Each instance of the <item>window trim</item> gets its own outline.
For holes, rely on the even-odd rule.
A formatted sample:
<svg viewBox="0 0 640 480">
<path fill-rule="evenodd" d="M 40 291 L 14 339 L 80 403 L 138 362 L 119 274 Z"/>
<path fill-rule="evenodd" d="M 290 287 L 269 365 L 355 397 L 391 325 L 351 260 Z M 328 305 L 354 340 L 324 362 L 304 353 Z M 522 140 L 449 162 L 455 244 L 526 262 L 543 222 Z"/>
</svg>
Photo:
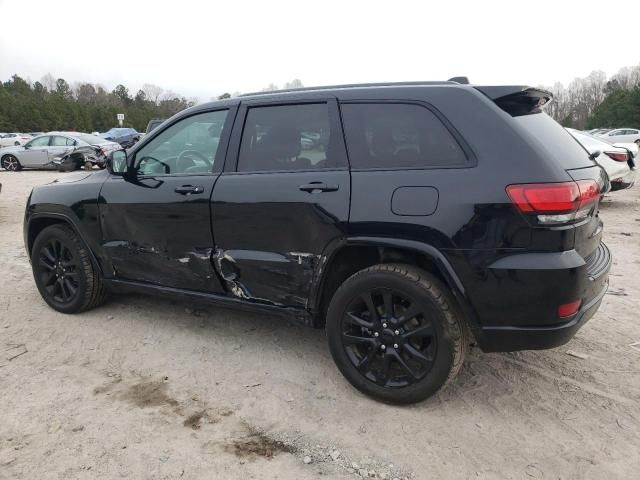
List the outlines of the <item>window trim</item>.
<svg viewBox="0 0 640 480">
<path fill-rule="evenodd" d="M 302 99 L 270 99 L 257 101 L 253 99 L 241 103 L 234 127 L 227 156 L 229 160 L 222 174 L 246 175 L 250 174 L 299 173 L 338 171 L 345 171 L 349 169 L 348 157 L 338 105 L 336 97 L 314 97 Z M 330 135 L 337 135 L 342 154 L 341 165 L 328 167 L 288 170 L 260 170 L 238 171 L 240 149 L 248 115 L 250 109 L 255 108 L 307 105 L 309 104 L 327 104 L 329 121 Z"/>
<path fill-rule="evenodd" d="M 469 145 L 464 138 L 445 116 L 433 105 L 425 101 L 409 99 L 350 99 L 348 100 L 342 100 L 338 102 L 343 135 L 351 172 L 368 171 L 427 170 L 469 169 L 477 167 L 478 163 L 477 157 Z M 352 164 L 346 139 L 346 135 L 341 106 L 350 104 L 392 104 L 413 105 L 425 108 L 435 116 L 456 142 L 465 156 L 467 160 L 464 164 L 429 166 L 423 166 L 419 167 L 413 166 L 363 167 L 353 167 Z"/>
<path fill-rule="evenodd" d="M 157 128 L 145 136 L 143 141 L 138 142 L 132 150 L 130 164 L 130 169 L 137 178 L 174 177 L 188 177 L 218 175 L 223 171 L 226 158 L 228 152 L 229 140 L 237 112 L 237 106 L 226 106 L 216 108 L 199 110 L 176 118 L 161 129 Z M 220 162 L 214 162 L 211 170 L 207 173 L 189 174 L 185 173 L 175 174 L 170 174 L 159 173 L 151 175 L 145 174 L 137 174 L 134 167 L 138 153 L 149 143 L 164 132 L 169 128 L 178 123 L 198 115 L 218 112 L 220 111 L 227 111 L 227 115 L 218 146 L 218 150 L 222 157 Z M 218 152 L 215 153 L 217 158 Z"/>
</svg>

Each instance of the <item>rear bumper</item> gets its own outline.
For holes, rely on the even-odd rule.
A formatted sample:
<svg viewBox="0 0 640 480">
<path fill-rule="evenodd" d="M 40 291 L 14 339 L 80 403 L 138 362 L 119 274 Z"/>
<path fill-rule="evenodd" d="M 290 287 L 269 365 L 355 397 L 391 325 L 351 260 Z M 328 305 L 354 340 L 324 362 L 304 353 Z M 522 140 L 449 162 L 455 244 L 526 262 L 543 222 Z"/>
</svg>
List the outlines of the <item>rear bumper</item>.
<svg viewBox="0 0 640 480">
<path fill-rule="evenodd" d="M 516 283 L 523 280 L 528 280 L 521 290 L 511 289 L 503 282 L 503 294 L 501 301 L 508 315 L 496 312 L 490 317 L 480 318 L 481 323 L 476 335 L 478 343 L 482 350 L 488 352 L 545 349 L 556 347 L 565 344 L 593 316 L 599 307 L 608 287 L 608 275 L 613 260 L 607 246 L 601 243 L 589 257 L 583 259 L 574 251 L 565 252 L 558 256 L 551 254 L 549 261 L 556 266 L 551 270 L 549 265 L 544 265 L 547 254 L 541 254 L 532 258 L 543 268 L 535 269 L 530 265 L 531 255 L 517 255 L 502 262 L 494 263 L 493 273 L 500 274 Z M 563 319 L 557 317 L 557 308 L 562 303 L 569 302 L 579 298 L 582 302 L 581 309 L 571 317 Z M 578 260 L 582 265 L 575 265 Z"/>
<path fill-rule="evenodd" d="M 608 288 L 608 279 L 605 285 L 598 294 L 577 313 L 570 321 L 558 325 L 539 327 L 520 327 L 516 326 L 502 327 L 486 327 L 482 329 L 484 338 L 481 347 L 484 352 L 495 352 L 548 349 L 560 346 L 568 342 L 575 334 L 597 311 Z"/>
<path fill-rule="evenodd" d="M 634 185 L 635 181 L 635 171 L 633 170 L 621 177 L 611 180 L 611 191 L 621 190 L 629 188 Z"/>
</svg>

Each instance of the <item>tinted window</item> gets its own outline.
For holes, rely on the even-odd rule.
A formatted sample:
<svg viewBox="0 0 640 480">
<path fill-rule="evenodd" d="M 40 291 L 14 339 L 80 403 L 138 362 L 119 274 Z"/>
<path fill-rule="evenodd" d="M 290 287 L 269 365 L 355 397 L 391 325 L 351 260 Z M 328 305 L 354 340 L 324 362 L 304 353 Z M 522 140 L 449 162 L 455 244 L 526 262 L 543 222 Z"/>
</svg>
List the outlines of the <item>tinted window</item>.
<svg viewBox="0 0 640 480">
<path fill-rule="evenodd" d="M 324 103 L 313 104 L 260 107 L 249 108 L 247 115 L 242 138 L 238 164 L 238 171 L 271 171 L 278 170 L 293 171 L 342 166 L 341 144 L 335 135 L 331 135 L 328 104 Z"/>
<path fill-rule="evenodd" d="M 353 168 L 380 168 L 453 166 L 467 163 L 467 159 L 460 146 L 438 118 L 429 110 L 423 106 L 406 104 L 375 104 L 342 104 L 341 109 L 350 161 Z"/>
<path fill-rule="evenodd" d="M 51 146 L 70 146 L 74 145 L 75 141 L 69 138 L 60 136 L 52 136 Z"/>
<path fill-rule="evenodd" d="M 524 129 L 523 134 L 532 136 L 531 141 L 536 143 L 546 150 L 546 154 L 565 169 L 586 167 L 595 164 L 589 158 L 588 154 L 578 141 L 558 123 L 545 113 L 538 113 L 534 114 L 514 117 L 515 122 Z"/>
<path fill-rule="evenodd" d="M 136 152 L 135 160 L 136 168 L 139 174 L 150 175 L 193 175 L 211 173 L 217 157 L 220 137 L 227 115 L 227 110 L 199 114 L 181 120 L 164 130 Z"/>
<path fill-rule="evenodd" d="M 43 137 L 38 137 L 34 139 L 27 144 L 30 147 L 39 147 L 48 146 L 50 137 L 48 136 L 41 136 Z"/>
</svg>

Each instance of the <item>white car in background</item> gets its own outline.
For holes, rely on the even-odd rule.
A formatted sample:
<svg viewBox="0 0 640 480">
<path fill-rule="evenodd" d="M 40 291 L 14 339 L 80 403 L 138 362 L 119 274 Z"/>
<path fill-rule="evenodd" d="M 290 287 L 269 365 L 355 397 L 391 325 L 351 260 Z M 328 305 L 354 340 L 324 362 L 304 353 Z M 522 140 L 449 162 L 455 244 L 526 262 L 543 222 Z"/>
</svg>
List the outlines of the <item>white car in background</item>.
<svg viewBox="0 0 640 480">
<path fill-rule="evenodd" d="M 567 128 L 567 130 L 589 153 L 592 158 L 605 170 L 609 178 L 612 191 L 629 188 L 634 184 L 636 159 L 638 155 L 638 145 L 630 143 L 615 146 L 599 138 L 577 130 Z"/>
<path fill-rule="evenodd" d="M 30 135 L 19 133 L 6 133 L 1 135 L 0 136 L 0 147 L 13 146 L 17 146 L 22 145 L 32 139 Z"/>
<path fill-rule="evenodd" d="M 640 130 L 631 128 L 618 128 L 602 133 L 596 134 L 596 136 L 601 138 L 607 142 L 612 144 L 621 143 L 635 143 L 640 145 Z"/>
</svg>

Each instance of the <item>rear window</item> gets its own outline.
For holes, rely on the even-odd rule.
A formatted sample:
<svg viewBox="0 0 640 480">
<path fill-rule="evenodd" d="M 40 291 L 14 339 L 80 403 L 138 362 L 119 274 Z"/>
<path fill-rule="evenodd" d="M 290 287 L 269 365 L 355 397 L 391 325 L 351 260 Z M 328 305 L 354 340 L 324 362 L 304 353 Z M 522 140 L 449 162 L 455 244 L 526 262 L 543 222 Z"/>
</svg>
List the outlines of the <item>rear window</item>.
<svg viewBox="0 0 640 480">
<path fill-rule="evenodd" d="M 420 105 L 410 104 L 378 103 L 341 104 L 341 109 L 350 161 L 352 168 L 360 169 L 383 168 L 421 168 L 459 166 L 467 163 L 466 156 L 458 143 L 438 118 L 428 109 Z"/>
<path fill-rule="evenodd" d="M 74 138 L 76 138 L 82 141 L 91 145 L 96 145 L 101 144 L 110 143 L 109 141 L 104 139 L 104 138 L 93 135 L 79 135 Z"/>
<path fill-rule="evenodd" d="M 522 127 L 528 134 L 532 135 L 539 144 L 546 148 L 548 155 L 559 163 L 564 169 L 579 168 L 590 166 L 596 163 L 589 159 L 589 155 L 579 142 L 563 127 L 545 113 L 535 113 L 533 114 L 514 117 L 514 121 Z"/>
</svg>

